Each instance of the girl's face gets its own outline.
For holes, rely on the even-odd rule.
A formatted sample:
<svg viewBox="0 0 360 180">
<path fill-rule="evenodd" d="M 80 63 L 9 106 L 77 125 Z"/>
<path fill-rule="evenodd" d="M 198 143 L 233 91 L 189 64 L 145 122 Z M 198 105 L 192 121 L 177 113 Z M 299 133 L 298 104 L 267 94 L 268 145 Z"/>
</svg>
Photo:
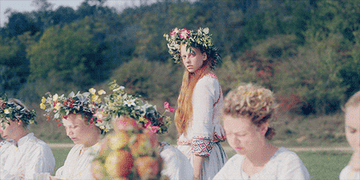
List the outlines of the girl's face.
<svg viewBox="0 0 360 180">
<path fill-rule="evenodd" d="M 92 146 L 97 137 L 95 132 L 97 128 L 94 123 L 88 123 L 90 124 L 85 123 L 87 122 L 85 118 L 83 118 L 81 114 L 71 114 L 66 118 L 68 119 L 63 119 L 63 124 L 65 128 L 68 137 L 76 144 L 82 144 L 86 147 Z"/>
<path fill-rule="evenodd" d="M 230 115 L 223 115 L 224 126 L 224 130 L 225 129 L 228 142 L 233 149 L 239 154 L 244 155 L 248 155 L 256 151 L 265 141 L 266 143 L 265 135 L 267 128 L 267 123 L 264 123 L 258 127 L 252 123 L 249 117 L 241 116 L 243 117 L 234 117 Z"/>
<path fill-rule="evenodd" d="M 207 56 L 205 52 L 203 53 L 201 52 L 199 48 L 195 48 L 191 47 L 186 50 L 186 46 L 185 45 L 181 45 L 180 50 L 180 54 L 181 60 L 188 72 L 192 72 L 191 73 L 196 71 L 201 67 L 202 67 L 204 61 L 207 60 Z"/>
<path fill-rule="evenodd" d="M 16 121 L 9 120 L 10 124 L 4 122 L 5 127 L 4 129 L 2 125 L 0 125 L 0 133 L 3 138 L 9 141 L 10 140 L 18 140 L 20 138 L 19 135 L 20 133 L 19 132 L 25 128 L 22 125 L 21 121 L 15 120 Z"/>
<path fill-rule="evenodd" d="M 348 142 L 354 151 L 360 153 L 360 105 L 356 105 L 358 106 L 350 106 L 346 108 L 345 119 L 345 127 L 346 137 Z"/>
</svg>

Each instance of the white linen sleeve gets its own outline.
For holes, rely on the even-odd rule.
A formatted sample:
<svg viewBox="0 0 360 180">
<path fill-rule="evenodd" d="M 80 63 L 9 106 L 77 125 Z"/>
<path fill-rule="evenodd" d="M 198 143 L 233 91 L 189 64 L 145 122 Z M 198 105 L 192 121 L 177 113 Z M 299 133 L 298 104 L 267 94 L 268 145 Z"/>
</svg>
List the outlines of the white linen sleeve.
<svg viewBox="0 0 360 180">
<path fill-rule="evenodd" d="M 293 152 L 290 153 L 285 156 L 287 157 L 282 158 L 283 163 L 281 163 L 280 172 L 278 175 L 279 178 L 277 179 L 282 180 L 288 179 L 297 180 L 310 180 L 311 178 L 309 173 L 307 169 L 299 157 Z"/>
<path fill-rule="evenodd" d="M 214 146 L 214 142 L 212 141 L 214 134 L 213 111 L 214 107 L 213 106 L 217 99 L 216 93 L 218 94 L 219 87 L 217 79 L 209 77 L 210 76 L 206 76 L 199 80 L 194 89 L 192 100 L 193 110 L 192 130 L 193 134 L 191 146 L 192 146 L 192 151 L 195 155 L 202 156 L 209 156 L 213 146 Z"/>
<path fill-rule="evenodd" d="M 32 152 L 30 157 L 28 157 L 28 161 L 25 166 L 26 166 L 25 171 L 25 179 L 33 179 L 35 174 L 38 173 L 53 173 L 53 172 L 55 165 L 55 159 L 51 150 L 46 144 L 42 144 L 40 145 L 36 145 L 39 146 L 33 150 L 35 151 Z"/>
</svg>

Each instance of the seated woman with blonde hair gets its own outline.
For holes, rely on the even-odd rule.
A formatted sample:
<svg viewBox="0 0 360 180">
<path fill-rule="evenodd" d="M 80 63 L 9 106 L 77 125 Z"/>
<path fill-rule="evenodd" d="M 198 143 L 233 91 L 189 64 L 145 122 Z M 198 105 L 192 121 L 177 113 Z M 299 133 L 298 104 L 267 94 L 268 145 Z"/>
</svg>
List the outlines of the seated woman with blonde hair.
<svg viewBox="0 0 360 180">
<path fill-rule="evenodd" d="M 283 147 L 278 148 L 267 142 L 274 136 L 275 132 L 273 128 L 269 126 L 270 121 L 274 119 L 274 115 L 277 107 L 273 94 L 270 90 L 249 84 L 244 86 L 240 86 L 227 94 L 222 111 L 223 115 L 224 128 L 230 145 L 237 153 L 229 160 L 213 179 L 244 179 L 261 180 L 265 179 L 269 180 L 276 179 L 289 179 L 293 180 L 300 179 L 310 179 L 309 172 L 300 159 L 295 153 Z"/>
<path fill-rule="evenodd" d="M 5 145 L 1 145 L 0 179 L 34 179 L 37 174 L 46 173 L 52 173 L 55 166 L 55 159 L 49 146 L 44 142 L 35 137 L 27 128 L 30 124 L 36 123 L 35 118 L 36 114 L 34 110 L 28 110 L 26 106 L 18 99 L 13 99 L 7 100 L 5 97 L 5 100 L 0 100 L 0 135 L 6 140 Z"/>
</svg>

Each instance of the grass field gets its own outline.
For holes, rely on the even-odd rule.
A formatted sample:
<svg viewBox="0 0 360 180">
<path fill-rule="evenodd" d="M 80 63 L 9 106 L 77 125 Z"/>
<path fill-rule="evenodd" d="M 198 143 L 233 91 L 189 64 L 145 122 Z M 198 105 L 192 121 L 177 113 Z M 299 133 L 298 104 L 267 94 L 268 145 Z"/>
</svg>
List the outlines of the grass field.
<svg viewBox="0 0 360 180">
<path fill-rule="evenodd" d="M 297 152 L 297 153 L 307 168 L 310 173 L 312 180 L 338 180 L 339 175 L 343 167 L 345 167 L 348 162 L 350 158 L 351 154 L 350 152 L 332 151 L 318 151 L 314 152 L 310 151 L 308 152 Z M 54 174 L 57 169 L 63 165 L 67 155 L 71 148 L 52 148 L 56 160 L 56 164 Z M 235 151 L 227 150 L 227 153 L 230 159 L 235 153 Z"/>
</svg>

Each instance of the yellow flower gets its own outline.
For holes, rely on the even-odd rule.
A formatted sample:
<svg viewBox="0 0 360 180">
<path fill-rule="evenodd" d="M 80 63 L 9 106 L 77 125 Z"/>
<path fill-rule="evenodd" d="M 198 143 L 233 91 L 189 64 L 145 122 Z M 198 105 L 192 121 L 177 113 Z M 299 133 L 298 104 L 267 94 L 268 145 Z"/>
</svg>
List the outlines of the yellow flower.
<svg viewBox="0 0 360 180">
<path fill-rule="evenodd" d="M 92 97 L 92 101 L 97 102 L 95 103 L 100 103 L 101 101 L 101 100 L 98 95 L 93 95 Z"/>
<path fill-rule="evenodd" d="M 41 102 L 41 103 L 45 103 L 46 102 L 46 98 L 44 97 L 42 97 Z"/>
<path fill-rule="evenodd" d="M 58 97 L 58 94 L 55 94 L 53 97 L 53 101 L 57 101 Z"/>
<path fill-rule="evenodd" d="M 9 109 L 5 109 L 4 112 L 6 114 L 10 114 L 10 113 Z"/>
<path fill-rule="evenodd" d="M 96 93 L 96 89 L 92 88 L 90 88 L 89 91 L 91 94 L 95 94 Z"/>
<path fill-rule="evenodd" d="M 46 106 L 42 103 L 41 102 L 40 107 L 41 109 L 45 110 Z"/>
<path fill-rule="evenodd" d="M 98 93 L 100 95 L 106 94 L 107 93 L 103 90 L 99 90 Z"/>
<path fill-rule="evenodd" d="M 54 108 L 54 109 L 59 110 L 60 108 L 60 103 L 57 103 L 55 107 Z"/>
</svg>

